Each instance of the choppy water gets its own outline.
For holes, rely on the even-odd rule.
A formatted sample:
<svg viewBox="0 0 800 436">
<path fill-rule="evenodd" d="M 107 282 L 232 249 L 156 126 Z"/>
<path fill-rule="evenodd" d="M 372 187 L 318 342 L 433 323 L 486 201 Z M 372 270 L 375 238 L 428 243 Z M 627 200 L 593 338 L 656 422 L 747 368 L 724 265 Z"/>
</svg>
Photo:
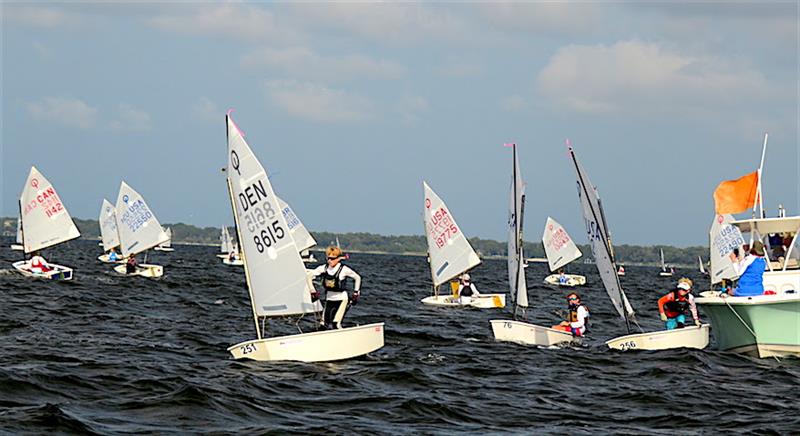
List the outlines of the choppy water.
<svg viewBox="0 0 800 436">
<path fill-rule="evenodd" d="M 14 273 L 9 263 L 21 257 L 4 242 L 0 275 L 0 432 L 38 434 L 50 431 L 105 434 L 190 433 L 392 433 L 658 434 L 736 432 L 797 433 L 800 429 L 797 394 L 800 383 L 800 359 L 757 359 L 714 351 L 618 352 L 607 350 L 602 342 L 625 333 L 603 290 L 593 265 L 575 265 L 572 271 L 585 274 L 591 284 L 580 291 L 593 314 L 592 334 L 581 348 L 543 349 L 494 342 L 488 320 L 508 316 L 500 310 L 453 310 L 425 307 L 418 301 L 429 293 L 429 274 L 425 258 L 354 254 L 348 263 L 364 277 L 362 301 L 346 317 L 348 323 L 386 322 L 386 347 L 361 359 L 325 364 L 232 361 L 225 348 L 255 336 L 242 270 L 222 265 L 212 247 L 177 246 L 174 253 L 150 255 L 150 261 L 166 266 L 161 280 L 119 278 L 94 259 L 101 250 L 91 241 L 71 242 L 46 254 L 49 260 L 75 267 L 75 281 L 58 283 L 31 280 Z M 655 301 L 672 280 L 657 278 L 655 269 L 630 267 L 622 282 L 645 330 L 660 328 Z M 532 322 L 550 325 L 559 321 L 553 312 L 563 307 L 565 292 L 540 285 L 546 273 L 544 264 L 531 264 L 527 271 Z M 472 275 L 481 292 L 501 291 L 506 289 L 505 261 L 486 260 Z M 273 323 L 279 333 L 292 333 L 292 329 Z M 697 279 L 695 271 L 677 271 Z"/>
</svg>

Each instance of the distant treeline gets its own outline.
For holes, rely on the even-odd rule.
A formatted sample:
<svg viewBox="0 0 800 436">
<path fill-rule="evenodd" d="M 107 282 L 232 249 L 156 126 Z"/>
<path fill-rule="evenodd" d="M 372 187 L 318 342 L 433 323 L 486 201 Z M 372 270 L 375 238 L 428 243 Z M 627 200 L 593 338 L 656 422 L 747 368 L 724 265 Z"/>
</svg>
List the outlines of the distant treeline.
<svg viewBox="0 0 800 436">
<path fill-rule="evenodd" d="M 389 236 L 362 232 L 337 234 L 329 232 L 312 232 L 318 243 L 317 249 L 322 249 L 329 245 L 334 245 L 337 237 L 345 251 L 377 252 L 403 254 L 425 254 L 427 250 L 427 242 L 423 235 Z M 618 262 L 625 264 L 660 264 L 659 248 L 663 248 L 666 263 L 672 265 L 697 265 L 699 256 L 708 261 L 708 248 L 700 246 L 681 248 L 662 246 L 619 245 L 613 248 Z M 172 228 L 173 243 L 219 244 L 220 227 L 198 227 L 188 224 L 176 223 L 163 225 Z M 506 255 L 507 245 L 505 241 L 497 241 L 473 237 L 468 240 L 480 255 L 485 257 Z M 98 220 L 74 219 L 84 239 L 99 239 L 100 232 Z M 544 257 L 543 245 L 539 242 L 526 242 L 524 248 L 526 257 Z M 16 230 L 16 218 L 3 218 L 3 235 L 13 236 Z M 587 244 L 578 246 L 584 254 L 584 258 L 591 258 L 591 252 Z M 236 235 L 230 228 L 231 235 Z"/>
</svg>

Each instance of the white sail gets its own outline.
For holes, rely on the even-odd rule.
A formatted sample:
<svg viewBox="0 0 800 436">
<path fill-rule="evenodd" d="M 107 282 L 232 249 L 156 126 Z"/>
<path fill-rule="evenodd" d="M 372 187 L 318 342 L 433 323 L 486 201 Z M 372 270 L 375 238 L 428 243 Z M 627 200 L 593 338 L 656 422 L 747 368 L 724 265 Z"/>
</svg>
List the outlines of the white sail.
<svg viewBox="0 0 800 436">
<path fill-rule="evenodd" d="M 78 238 L 80 234 L 62 201 L 52 185 L 35 167 L 32 167 L 22 192 L 20 203 L 24 252 L 29 253 L 42 249 L 73 239 Z"/>
<path fill-rule="evenodd" d="M 715 217 L 709 233 L 710 237 L 710 269 L 711 283 L 717 283 L 724 279 L 732 279 L 737 277 L 733 264 L 729 256 L 736 248 L 741 252 L 743 246 L 745 242 L 740 230 L 736 227 L 730 224 L 733 219 L 732 215 L 728 214 L 722 215 L 717 214 Z"/>
<path fill-rule="evenodd" d="M 548 262 L 551 271 L 555 271 L 565 265 L 580 257 L 583 255 L 565 230 L 560 224 L 550 217 L 548 217 L 546 223 L 542 239 L 545 252 Z"/>
<path fill-rule="evenodd" d="M 432 278 L 434 286 L 438 286 L 479 264 L 481 261 L 452 215 L 443 201 L 430 187 L 427 183 L 423 180 L 424 200 L 424 218 Z"/>
<path fill-rule="evenodd" d="M 631 306 L 620 285 L 607 226 L 597 190 L 591 183 L 583 168 L 578 161 L 573 149 L 570 145 L 569 152 L 576 171 L 578 194 L 582 208 L 589 242 L 596 265 L 607 293 L 620 316 L 626 318 L 634 314 Z"/>
<path fill-rule="evenodd" d="M 22 232 L 22 224 L 21 215 L 18 215 L 17 224 L 16 237 L 15 241 L 16 243 L 21 245 L 23 243 Z"/>
<path fill-rule="evenodd" d="M 233 242 L 227 227 L 223 225 L 221 231 L 220 242 L 221 240 L 220 248 L 220 252 L 227 254 L 233 251 Z"/>
<path fill-rule="evenodd" d="M 102 243 L 105 251 L 108 251 L 120 245 L 116 219 L 116 208 L 107 200 L 103 198 L 99 219 Z"/>
<path fill-rule="evenodd" d="M 701 274 L 705 274 L 706 273 L 701 256 L 698 256 L 699 266 L 699 271 Z"/>
<path fill-rule="evenodd" d="M 245 267 L 254 310 L 258 316 L 275 316 L 308 313 L 316 310 L 307 287 L 307 275 L 305 267 L 294 243 L 265 170 L 248 145 L 229 115 L 227 119 L 228 157 L 227 173 L 232 196 Z"/>
<path fill-rule="evenodd" d="M 523 242 L 522 236 L 523 230 L 524 198 L 524 184 L 520 171 L 518 158 L 515 144 L 511 144 L 513 152 L 513 166 L 509 197 L 507 258 L 510 294 L 511 298 L 515 303 L 515 307 L 528 307 L 528 301 L 527 288 L 523 264 L 524 263 Z"/>
<path fill-rule="evenodd" d="M 166 241 L 159 245 L 160 247 L 169 248 L 171 247 L 171 244 L 172 232 L 170 227 L 169 227 L 165 229 L 164 230 L 168 238 L 167 241 Z"/>
<path fill-rule="evenodd" d="M 275 197 L 278 199 L 278 203 L 288 227 L 291 235 L 299 253 L 310 248 L 316 245 L 316 240 L 311 235 L 289 205 L 279 197 Z"/>
<path fill-rule="evenodd" d="M 142 196 L 123 181 L 121 185 L 116 204 L 116 215 L 122 254 L 124 258 L 131 254 L 138 254 L 156 246 L 168 240 L 168 236 L 151 210 L 147 205 Z"/>
<path fill-rule="evenodd" d="M 663 249 L 660 249 L 660 254 L 661 266 L 662 272 L 666 272 L 666 265 L 665 265 Z"/>
</svg>

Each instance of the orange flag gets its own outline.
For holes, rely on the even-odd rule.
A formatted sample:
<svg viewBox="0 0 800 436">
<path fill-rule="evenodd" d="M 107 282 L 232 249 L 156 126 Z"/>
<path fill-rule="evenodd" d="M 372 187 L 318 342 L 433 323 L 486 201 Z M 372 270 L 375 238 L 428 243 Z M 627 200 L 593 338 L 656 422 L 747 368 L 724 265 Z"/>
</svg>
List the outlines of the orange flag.
<svg viewBox="0 0 800 436">
<path fill-rule="evenodd" d="M 714 192 L 713 196 L 715 203 L 716 214 L 733 214 L 742 212 L 753 207 L 757 200 L 758 172 L 756 171 L 735 180 L 725 181 L 719 184 Z"/>
</svg>

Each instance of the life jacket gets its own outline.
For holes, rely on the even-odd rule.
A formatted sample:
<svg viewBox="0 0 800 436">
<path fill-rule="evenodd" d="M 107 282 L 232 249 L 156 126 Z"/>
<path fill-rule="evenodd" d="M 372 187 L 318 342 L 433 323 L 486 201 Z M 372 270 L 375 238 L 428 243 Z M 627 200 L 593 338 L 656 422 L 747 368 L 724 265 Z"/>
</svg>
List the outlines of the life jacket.
<svg viewBox="0 0 800 436">
<path fill-rule="evenodd" d="M 473 295 L 472 287 L 469 285 L 472 283 L 461 283 L 462 287 L 461 291 L 460 292 L 460 296 L 469 297 Z"/>
<path fill-rule="evenodd" d="M 583 306 L 586 311 L 586 316 L 584 319 L 584 330 L 583 334 L 589 331 L 589 311 L 586 305 L 580 304 L 582 305 L 574 306 L 570 305 L 568 309 L 567 318 L 566 316 L 566 321 L 570 323 L 578 321 L 578 309 Z"/>
<path fill-rule="evenodd" d="M 115 261 L 118 259 L 117 254 L 115 251 L 111 251 L 108 256 L 109 260 L 114 261 Z"/>
<path fill-rule="evenodd" d="M 46 272 L 49 270 L 42 261 L 42 258 L 39 256 L 34 256 L 31 260 L 31 270 Z"/>
<path fill-rule="evenodd" d="M 135 258 L 129 258 L 126 263 L 126 273 L 130 274 L 135 273 L 137 269 L 138 263 Z"/>
<path fill-rule="evenodd" d="M 688 295 L 681 297 L 678 289 L 672 291 L 673 299 L 665 303 L 664 304 L 664 311 L 668 318 L 674 318 L 682 314 L 686 314 L 690 306 Z"/>
<path fill-rule="evenodd" d="M 339 267 L 334 274 L 329 274 L 326 267 L 321 275 L 322 285 L 326 292 L 340 292 L 345 291 L 342 285 L 342 281 L 339 276 L 344 264 L 340 263 Z"/>
</svg>

